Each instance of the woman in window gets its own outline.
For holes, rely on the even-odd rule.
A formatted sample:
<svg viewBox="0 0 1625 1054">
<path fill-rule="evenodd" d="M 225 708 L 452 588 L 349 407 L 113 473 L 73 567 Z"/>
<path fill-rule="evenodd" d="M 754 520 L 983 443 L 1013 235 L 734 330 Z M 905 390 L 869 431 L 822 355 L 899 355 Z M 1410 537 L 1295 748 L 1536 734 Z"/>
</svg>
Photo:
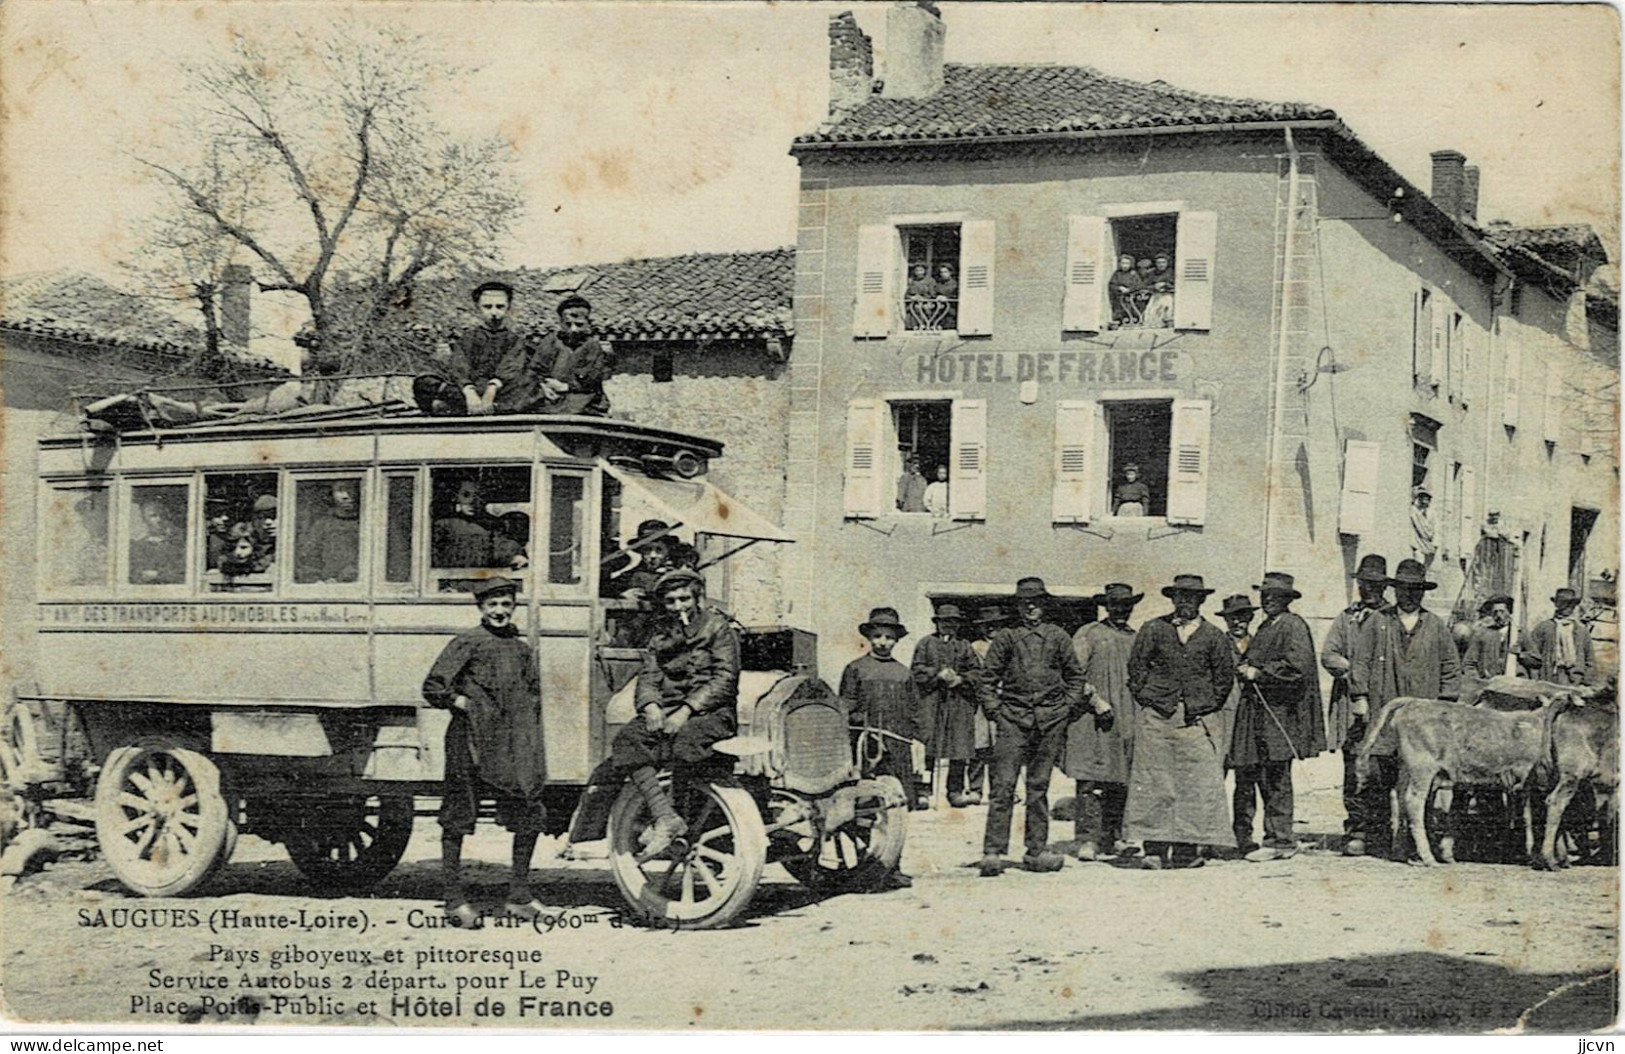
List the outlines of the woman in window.
<svg viewBox="0 0 1625 1054">
<path fill-rule="evenodd" d="M 1148 328 L 1172 328 L 1174 324 L 1174 274 L 1171 267 L 1171 257 L 1165 252 L 1156 254 L 1153 269 L 1148 279 L 1151 293 L 1145 312 L 1144 325 Z"/>
<path fill-rule="evenodd" d="M 935 471 L 935 479 L 927 485 L 924 495 L 924 505 L 927 512 L 937 518 L 945 518 L 949 516 L 948 470 L 946 465 L 938 465 Z"/>
</svg>

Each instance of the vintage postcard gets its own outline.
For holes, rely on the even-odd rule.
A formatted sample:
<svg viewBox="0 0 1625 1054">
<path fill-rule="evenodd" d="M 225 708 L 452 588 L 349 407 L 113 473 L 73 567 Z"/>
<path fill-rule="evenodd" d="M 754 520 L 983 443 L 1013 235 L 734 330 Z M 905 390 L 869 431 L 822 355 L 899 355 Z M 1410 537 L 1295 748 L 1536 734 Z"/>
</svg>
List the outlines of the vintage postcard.
<svg viewBox="0 0 1625 1054">
<path fill-rule="evenodd" d="M 0 990 L 11 1027 L 397 1028 L 1569 1033 L 1613 1029 L 1618 1015 L 1619 12 L 1599 5 L 504 2 L 324 4 L 16 0 L 0 9 L 3 697 L 0 725 Z"/>
</svg>

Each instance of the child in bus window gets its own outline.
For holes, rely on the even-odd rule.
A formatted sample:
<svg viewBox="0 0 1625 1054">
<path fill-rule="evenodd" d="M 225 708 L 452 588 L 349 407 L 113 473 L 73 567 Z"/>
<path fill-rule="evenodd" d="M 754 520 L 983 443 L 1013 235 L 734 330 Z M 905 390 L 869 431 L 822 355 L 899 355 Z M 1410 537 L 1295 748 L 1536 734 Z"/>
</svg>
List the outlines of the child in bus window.
<svg viewBox="0 0 1625 1054">
<path fill-rule="evenodd" d="M 512 511 L 498 518 L 496 532 L 491 536 L 494 565 L 517 571 L 529 566 L 527 550 L 530 533 L 530 517 L 522 511 Z"/>
<path fill-rule="evenodd" d="M 473 480 L 465 480 L 458 485 L 451 514 L 436 519 L 433 525 L 433 567 L 480 568 L 492 566 L 492 541 L 479 484 Z"/>
</svg>

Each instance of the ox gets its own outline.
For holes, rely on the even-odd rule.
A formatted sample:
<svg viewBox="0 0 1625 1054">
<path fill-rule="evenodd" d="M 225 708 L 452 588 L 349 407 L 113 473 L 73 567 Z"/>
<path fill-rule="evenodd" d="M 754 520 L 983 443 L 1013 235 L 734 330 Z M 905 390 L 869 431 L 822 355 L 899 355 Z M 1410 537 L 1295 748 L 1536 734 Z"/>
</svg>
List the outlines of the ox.
<svg viewBox="0 0 1625 1054">
<path fill-rule="evenodd" d="M 1431 866 L 1438 863 L 1431 850 L 1426 825 L 1426 806 L 1434 786 L 1438 784 L 1437 811 L 1443 813 L 1447 824 L 1439 842 L 1444 862 L 1454 862 L 1454 831 L 1449 825 L 1454 783 L 1497 785 L 1512 793 L 1523 789 L 1537 769 L 1550 764 L 1551 748 L 1550 707 L 1534 712 L 1504 712 L 1441 700 L 1401 697 L 1387 703 L 1369 728 L 1356 753 L 1356 774 L 1362 788 L 1369 778 L 1371 753 L 1396 753 L 1399 759 L 1396 820 L 1401 829 L 1408 823 L 1420 865 Z M 1534 852 L 1527 797 L 1524 806 L 1527 850 Z M 1396 836 L 1394 844 L 1397 853 L 1404 842 Z"/>
<path fill-rule="evenodd" d="M 1617 843 L 1617 824 L 1619 769 L 1619 714 L 1616 708 L 1561 697 L 1552 705 L 1548 719 L 1551 764 L 1556 776 L 1546 801 L 1547 819 L 1539 863 L 1548 869 L 1567 865 L 1567 853 L 1557 836 L 1564 814 L 1578 789 L 1589 784 L 1595 793 L 1603 860 L 1612 861 Z"/>
</svg>

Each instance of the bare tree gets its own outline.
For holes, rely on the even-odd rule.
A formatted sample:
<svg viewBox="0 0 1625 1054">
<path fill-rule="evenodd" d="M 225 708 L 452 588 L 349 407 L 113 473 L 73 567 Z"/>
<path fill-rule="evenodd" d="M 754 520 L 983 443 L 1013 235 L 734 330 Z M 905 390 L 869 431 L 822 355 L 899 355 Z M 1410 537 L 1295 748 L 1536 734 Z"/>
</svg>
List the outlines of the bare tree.
<svg viewBox="0 0 1625 1054">
<path fill-rule="evenodd" d="M 199 298 L 208 329 L 218 332 L 204 303 L 218 286 L 219 245 L 251 258 L 261 291 L 289 291 L 302 296 L 309 308 L 318 371 L 330 373 L 364 364 L 373 326 L 334 316 L 333 297 L 340 285 L 361 291 L 365 316 L 374 317 L 420 274 L 438 267 L 473 268 L 492 264 L 520 208 L 505 143 L 467 140 L 442 127 L 432 115 L 431 91 L 460 83 L 467 71 L 445 61 L 422 35 L 342 17 L 317 31 L 297 30 L 266 40 L 237 37 L 226 57 L 186 67 L 191 107 L 180 115 L 181 139 L 177 149 L 138 156 L 141 163 L 176 196 L 175 205 L 159 223 L 160 244 L 198 288 L 213 287 Z"/>
</svg>

